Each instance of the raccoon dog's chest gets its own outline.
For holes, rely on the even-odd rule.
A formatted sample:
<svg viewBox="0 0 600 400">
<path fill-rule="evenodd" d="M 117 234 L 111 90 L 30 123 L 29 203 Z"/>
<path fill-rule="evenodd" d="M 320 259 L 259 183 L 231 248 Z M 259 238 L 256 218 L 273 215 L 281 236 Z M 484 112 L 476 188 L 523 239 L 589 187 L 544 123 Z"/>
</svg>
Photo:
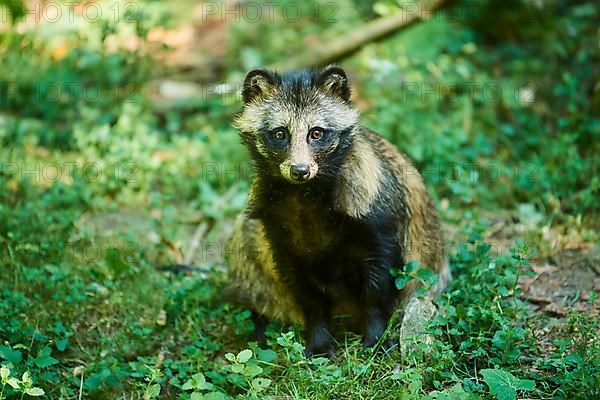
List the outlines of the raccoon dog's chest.
<svg viewBox="0 0 600 400">
<path fill-rule="evenodd" d="M 270 197 L 273 202 L 262 219 L 271 245 L 273 249 L 277 267 L 284 278 L 289 273 L 300 273 L 309 284 L 340 300 L 355 296 L 359 292 L 366 273 L 365 267 L 374 239 L 367 234 L 364 224 L 349 217 L 335 210 L 328 198 L 320 193 L 302 192 Z"/>
<path fill-rule="evenodd" d="M 309 192 L 300 192 L 291 194 L 276 194 L 268 211 L 263 219 L 271 240 L 276 247 L 293 257 L 303 259 L 308 263 L 319 260 L 333 252 L 339 247 L 345 236 L 345 217 L 332 208 L 326 200 Z"/>
</svg>

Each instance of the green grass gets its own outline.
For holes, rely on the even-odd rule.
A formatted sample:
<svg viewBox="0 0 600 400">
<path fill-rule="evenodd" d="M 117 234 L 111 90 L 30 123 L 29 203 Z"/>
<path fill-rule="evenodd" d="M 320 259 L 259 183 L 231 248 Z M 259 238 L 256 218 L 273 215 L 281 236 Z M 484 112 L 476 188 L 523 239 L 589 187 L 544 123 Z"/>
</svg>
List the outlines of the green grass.
<svg viewBox="0 0 600 400">
<path fill-rule="evenodd" d="M 500 19 L 491 24 L 433 19 L 366 47 L 342 63 L 353 79 L 354 93 L 366 125 L 383 134 L 417 161 L 445 222 L 454 281 L 436 301 L 439 313 L 424 332 L 431 340 L 418 341 L 403 358 L 398 350 L 383 358 L 363 349 L 356 335 L 340 334 L 337 360 L 303 358 L 302 328 L 271 323 L 266 344 L 252 343 L 250 312 L 228 304 L 220 295 L 226 283 L 225 242 L 236 214 L 243 208 L 251 175 L 248 159 L 230 123 L 241 105 L 237 98 L 211 99 L 194 110 L 155 114 L 146 90 L 124 98 L 110 95 L 94 101 L 78 95 L 59 102 L 36 97 L 34 92 L 9 90 L 11 84 L 27 89 L 38 83 L 66 82 L 94 83 L 107 89 L 148 83 L 156 66 L 150 51 L 108 51 L 102 40 L 125 26 L 118 22 L 86 26 L 87 41 L 77 32 L 54 33 L 53 39 L 67 38 L 72 47 L 58 60 L 39 32 L 0 33 L 0 366 L 0 398 L 27 398 L 44 392 L 47 398 L 147 398 L 214 399 L 247 398 L 339 399 L 505 399 L 524 398 L 589 399 L 599 396 L 600 354 L 596 293 L 582 290 L 566 302 L 579 305 L 558 318 L 533 309 L 522 297 L 526 280 L 536 275 L 534 266 L 553 263 L 565 249 L 588 248 L 598 241 L 598 166 L 600 126 L 597 85 L 599 55 L 593 3 L 581 2 L 564 9 L 550 1 L 537 23 L 524 27 Z M 241 76 L 254 58 L 268 63 L 306 47 L 304 38 L 331 27 L 331 32 L 343 32 L 361 21 L 348 2 L 342 2 L 337 25 L 308 20 L 290 30 L 283 21 L 253 26 L 246 37 L 233 25 L 226 70 L 218 80 Z M 161 23 L 169 7 L 162 2 L 141 2 L 146 17 L 134 32 L 144 42 L 148 29 Z M 503 96 L 493 100 L 482 89 L 486 84 L 501 88 Z M 194 268 L 183 270 L 167 267 L 184 261 L 190 255 Z M 191 243 L 200 230 L 206 232 L 194 252 Z M 269 45 L 254 48 L 248 40 L 254 37 Z M 533 103 L 522 99 L 534 88 Z M 558 269 L 572 267 L 556 261 Z"/>
</svg>

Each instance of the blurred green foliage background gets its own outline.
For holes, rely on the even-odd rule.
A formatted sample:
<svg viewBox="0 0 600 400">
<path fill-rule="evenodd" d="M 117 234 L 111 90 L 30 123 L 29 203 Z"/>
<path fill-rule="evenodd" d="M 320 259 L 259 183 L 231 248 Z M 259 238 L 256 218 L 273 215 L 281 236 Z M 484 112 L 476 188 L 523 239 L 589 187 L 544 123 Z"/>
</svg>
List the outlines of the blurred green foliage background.
<svg viewBox="0 0 600 400">
<path fill-rule="evenodd" d="M 593 398 L 598 395 L 600 364 L 596 292 L 599 213 L 600 88 L 599 5 L 592 1 L 459 0 L 446 2 L 431 16 L 366 45 L 339 61 L 352 79 L 353 99 L 363 114 L 363 122 L 411 156 L 424 176 L 444 219 L 457 281 L 439 301 L 440 316 L 430 328 L 435 354 L 377 359 L 363 353 L 351 335 L 339 360 L 303 360 L 295 328 L 272 325 L 270 341 L 261 347 L 251 342 L 249 312 L 226 303 L 220 296 L 226 265 L 224 244 L 236 214 L 243 208 L 253 168 L 230 123 L 241 106 L 240 83 L 248 68 L 279 63 L 322 46 L 383 17 L 420 7 L 419 2 L 358 0 L 253 2 L 137 1 L 26 2 L 3 0 L 0 4 L 0 364 L 4 366 L 0 399 L 43 394 L 48 398 L 350 398 L 489 398 L 510 399 L 525 391 L 530 398 Z M 548 263 L 557 266 L 556 279 L 579 275 L 577 294 L 560 303 L 575 311 L 555 314 L 529 307 L 522 297 L 524 278 Z M 575 264 L 561 263 L 567 251 L 583 272 L 570 272 Z M 187 263 L 191 268 L 162 268 Z M 32 383 L 21 375 L 29 370 Z"/>
</svg>

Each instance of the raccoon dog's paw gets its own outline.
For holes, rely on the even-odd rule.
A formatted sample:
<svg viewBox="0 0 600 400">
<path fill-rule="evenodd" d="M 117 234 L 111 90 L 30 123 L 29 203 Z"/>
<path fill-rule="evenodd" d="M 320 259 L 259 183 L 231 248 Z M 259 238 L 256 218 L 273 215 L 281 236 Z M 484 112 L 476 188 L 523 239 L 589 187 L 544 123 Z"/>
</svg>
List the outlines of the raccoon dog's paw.
<svg viewBox="0 0 600 400">
<path fill-rule="evenodd" d="M 324 328 L 316 329 L 308 345 L 305 350 L 305 355 L 307 358 L 319 355 L 327 357 L 333 359 L 335 358 L 335 345 L 331 336 L 329 332 Z"/>
<path fill-rule="evenodd" d="M 254 329 L 251 336 L 252 340 L 257 342 L 260 344 L 266 344 L 266 338 L 265 333 L 269 322 L 268 318 L 260 314 L 253 312 L 251 318 L 254 325 Z"/>
<path fill-rule="evenodd" d="M 331 359 L 335 359 L 336 356 L 334 343 L 330 342 L 325 344 L 318 345 L 312 342 L 305 350 L 305 355 L 308 359 L 314 356 L 324 356 Z"/>
</svg>

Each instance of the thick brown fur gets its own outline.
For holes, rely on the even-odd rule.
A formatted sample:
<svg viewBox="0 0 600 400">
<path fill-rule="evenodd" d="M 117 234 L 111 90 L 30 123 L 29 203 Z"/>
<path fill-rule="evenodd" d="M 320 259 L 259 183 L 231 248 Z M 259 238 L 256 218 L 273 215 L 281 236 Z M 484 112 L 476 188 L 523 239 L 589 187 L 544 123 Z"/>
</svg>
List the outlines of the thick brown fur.
<svg viewBox="0 0 600 400">
<path fill-rule="evenodd" d="M 307 309 L 302 300 L 303 292 L 295 290 L 288 275 L 289 266 L 281 260 L 301 260 L 308 265 L 319 265 L 306 270 L 305 279 L 317 292 L 307 291 L 305 295 L 330 293 L 332 315 L 349 314 L 359 323 L 367 323 L 364 333 L 369 346 L 381 335 L 381 326 L 369 327 L 372 312 L 364 306 L 365 296 L 337 286 L 338 277 L 344 275 L 344 262 L 334 267 L 343 270 L 329 275 L 319 263 L 324 259 L 331 259 L 330 251 L 351 253 L 356 245 L 360 246 L 361 238 L 370 239 L 368 231 L 376 234 L 389 228 L 389 236 L 382 232 L 381 241 L 390 240 L 389 245 L 382 244 L 382 249 L 393 248 L 390 252 L 395 257 L 383 272 L 369 272 L 370 256 L 365 258 L 367 286 L 374 290 L 390 284 L 386 275 L 391 267 L 400 267 L 410 261 L 418 261 L 421 266 L 435 271 L 440 277 L 435 290 L 443 289 L 450 278 L 438 216 L 421 177 L 409 159 L 386 140 L 358 124 L 358 112 L 350 105 L 346 74 L 336 66 L 333 70 L 311 71 L 305 75 L 281 76 L 261 70 L 249 72 L 244 89 L 245 109 L 235 122 L 257 163 L 257 173 L 249 192 L 248 208 L 237 218 L 229 245 L 230 292 L 243 305 L 266 317 L 299 324 L 307 324 Z M 288 124 L 291 138 L 287 152 L 292 156 L 273 162 L 275 155 L 261 143 L 260 135 L 266 120 L 280 119 L 275 125 Z M 282 164 L 299 154 L 311 165 L 310 181 L 301 185 L 287 184 Z M 302 147 L 302 140 L 294 142 L 294 135 L 303 135 L 316 124 L 328 126 L 330 149 L 315 151 Z M 385 323 L 391 310 L 404 307 L 413 295 L 417 284 L 413 281 L 387 301 Z M 329 343 L 325 338 L 307 336 L 310 352 L 332 352 Z M 353 229 L 353 225 L 371 227 L 358 235 L 342 236 L 340 232 Z M 295 96 L 294 89 L 300 93 L 300 99 L 286 103 L 286 97 Z M 340 237 L 349 237 L 347 246 L 340 242 Z M 339 160 L 327 152 L 340 152 Z M 330 195 L 320 195 L 330 189 Z"/>
</svg>

